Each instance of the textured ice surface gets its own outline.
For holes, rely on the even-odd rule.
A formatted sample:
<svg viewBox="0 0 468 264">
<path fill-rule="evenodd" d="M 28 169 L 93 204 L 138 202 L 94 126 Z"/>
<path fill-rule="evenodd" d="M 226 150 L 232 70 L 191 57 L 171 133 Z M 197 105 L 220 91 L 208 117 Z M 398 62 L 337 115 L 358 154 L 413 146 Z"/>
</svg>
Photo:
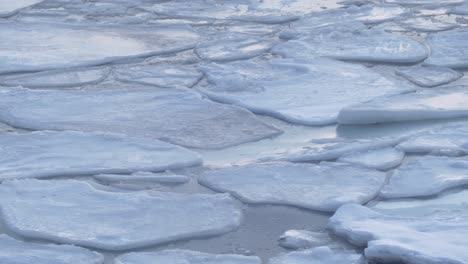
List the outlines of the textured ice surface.
<svg viewBox="0 0 468 264">
<path fill-rule="evenodd" d="M 343 108 L 359 102 L 363 102 L 379 96 L 404 93 L 413 89 L 379 74 L 362 66 L 337 61 L 323 58 L 317 58 L 312 60 L 294 59 L 275 59 L 268 62 L 262 61 L 245 61 L 228 64 L 206 64 L 202 68 L 208 78 L 208 85 L 199 87 L 200 90 L 214 100 L 244 107 L 256 113 L 269 115 L 290 122 L 306 125 L 321 125 L 335 123 L 338 112 Z"/>
<path fill-rule="evenodd" d="M 445 0 L 442 2 L 439 0 L 385 0 L 385 2 L 390 3 L 394 3 L 402 5 L 441 5 L 456 4 L 464 2 L 466 0 Z"/>
<path fill-rule="evenodd" d="M 421 61 L 427 57 L 428 53 L 427 48 L 420 43 L 407 37 L 388 33 L 382 30 L 372 29 L 368 29 L 364 27 L 346 25 L 334 26 L 333 25 L 310 32 L 308 36 L 299 39 L 281 43 L 272 48 L 272 52 L 288 58 L 312 58 L 318 56 L 323 56 L 336 59 L 348 61 L 380 62 L 399 63 L 412 63 Z"/>
<path fill-rule="evenodd" d="M 118 85 L 112 83 L 99 89 L 69 91 L 47 90 L 35 90 L 11 88 L 0 90 L 0 120 L 16 127 L 39 130 L 74 130 L 115 132 L 135 136 L 139 136 L 166 141 L 180 145 L 201 148 L 220 148 L 257 140 L 279 134 L 279 130 L 263 123 L 248 111 L 232 106 L 215 103 L 205 99 L 195 92 L 185 89 L 174 89 L 147 87 L 138 84 L 134 89 L 117 89 Z"/>
<path fill-rule="evenodd" d="M 261 260 L 257 257 L 251 256 L 246 256 L 230 254 L 218 254 L 220 255 L 184 250 L 166 250 L 158 252 L 140 252 L 128 253 L 120 256 L 115 260 L 115 264 L 153 264 L 157 263 L 178 264 L 261 264 Z"/>
<path fill-rule="evenodd" d="M 14 14 L 19 10 L 38 3 L 42 2 L 44 0 L 17 0 L 13 1 L 5 0 L 0 3 L 0 18 L 10 16 Z"/>
<path fill-rule="evenodd" d="M 419 197 L 436 195 L 447 189 L 462 186 L 468 184 L 468 159 L 464 158 L 459 158 L 439 156 L 426 156 L 413 159 L 406 162 L 396 170 L 391 177 L 388 184 L 383 187 L 380 196 L 387 198 Z"/>
<path fill-rule="evenodd" d="M 311 164 L 287 163 L 275 163 L 254 164 L 240 167 L 231 167 L 204 172 L 199 179 L 199 183 L 217 191 L 230 193 L 241 200 L 248 203 L 292 205 L 314 210 L 327 211 L 335 211 L 341 204 L 354 203 L 362 204 L 374 198 L 385 181 L 384 173 L 340 163 L 323 163 L 319 165 Z"/>
<path fill-rule="evenodd" d="M 353 153 L 340 157 L 337 161 L 341 162 L 354 164 L 356 165 L 374 169 L 383 170 L 387 170 L 395 167 L 401 164 L 404 158 L 404 153 L 400 150 L 393 148 L 389 147 L 375 150 L 369 150 L 369 151 Z"/>
<path fill-rule="evenodd" d="M 177 66 L 155 65 L 143 65 L 145 66 L 122 67 L 115 70 L 114 75 L 119 81 L 142 84 L 158 86 L 158 87 L 171 88 L 184 87 L 189 88 L 196 84 L 202 77 L 202 74 L 192 67 L 186 66 Z"/>
<path fill-rule="evenodd" d="M 166 192 L 134 192 L 128 193 L 108 192 L 95 189 L 85 182 L 71 180 L 51 181 L 29 180 L 6 181 L 0 185 L 0 205 L 5 223 L 9 229 L 25 237 L 46 239 L 62 243 L 68 243 L 109 250 L 122 250 L 169 242 L 182 239 L 222 234 L 235 229 L 240 223 L 241 213 L 236 201 L 228 195 L 222 194 L 215 195 L 197 194 L 178 194 Z"/>
<path fill-rule="evenodd" d="M 197 154 L 181 147 L 156 140 L 150 140 L 139 138 L 128 138 L 121 135 L 111 134 L 76 132 L 57 132 L 48 131 L 44 132 L 18 133 L 0 133 L 0 147 L 3 153 L 0 159 L 0 180 L 16 178 L 89 175 L 103 173 L 130 173 L 136 171 L 161 171 L 189 166 L 200 165 L 202 161 Z"/>
<path fill-rule="evenodd" d="M 364 103 L 342 109 L 338 117 L 338 122 L 342 124 L 367 124 L 391 122 L 409 121 L 433 119 L 442 119 L 468 116 L 468 91 L 464 86 L 456 87 L 423 90 L 412 93 L 387 97 L 383 97 Z"/>
<path fill-rule="evenodd" d="M 269 260 L 268 264 L 364 264 L 364 260 L 363 256 L 352 251 L 348 250 L 339 251 L 337 250 L 333 250 L 327 247 L 318 247 L 312 249 L 301 251 L 297 251 L 280 255 Z"/>
<path fill-rule="evenodd" d="M 465 3 L 460 5 L 458 5 L 454 7 L 450 10 L 450 13 L 455 14 L 464 15 L 468 15 L 468 2 Z"/>
<path fill-rule="evenodd" d="M 396 70 L 396 74 L 401 76 L 418 85 L 424 87 L 433 87 L 438 86 L 452 82 L 462 77 L 463 73 L 453 70 L 449 68 L 432 66 L 425 67 L 415 66 L 413 67 L 400 68 Z"/>
<path fill-rule="evenodd" d="M 104 261 L 104 257 L 100 254 L 79 247 L 66 245 L 38 244 L 23 242 L 9 237 L 5 235 L 0 235 L 0 263 L 5 264 L 72 264 L 102 264 Z"/>
<path fill-rule="evenodd" d="M 458 27 L 458 25 L 453 23 L 446 22 L 440 21 L 432 17 L 420 17 L 418 18 L 414 18 L 408 19 L 402 22 L 402 25 L 411 30 L 413 30 L 419 32 L 435 32 L 448 30 L 453 29 Z"/>
<path fill-rule="evenodd" d="M 429 264 L 458 264 L 468 262 L 468 253 L 466 249 L 468 243 L 467 234 L 468 227 L 467 223 L 466 204 L 453 208 L 442 206 L 433 211 L 429 207 L 421 217 L 404 216 L 393 210 L 386 214 L 380 213 L 362 206 L 349 204 L 340 207 L 329 222 L 329 227 L 338 235 L 359 246 L 366 246 L 365 253 L 367 259 L 386 262 L 402 262 L 410 264 L 424 263 Z M 407 211 L 415 213 L 415 209 L 411 208 Z"/>
<path fill-rule="evenodd" d="M 468 30 L 456 30 L 454 31 L 449 31 L 433 34 L 429 36 L 427 42 L 431 49 L 431 53 L 429 57 L 425 62 L 425 64 L 432 65 L 443 66 L 453 68 L 468 68 L 468 45 L 465 45 L 466 41 L 468 38 Z"/>
<path fill-rule="evenodd" d="M 131 57 L 139 57 L 174 52 L 194 47 L 198 40 L 198 35 L 185 27 L 172 26 L 158 27 L 128 27 L 110 26 L 102 27 L 92 26 L 16 23 L 4 23 L 0 28 L 0 33 L 3 37 L 0 46 L 0 73 L 9 72 L 34 71 L 40 70 L 71 67 L 97 65 Z"/>
<path fill-rule="evenodd" d="M 96 84 L 102 81 L 107 77 L 109 70 L 105 68 L 86 68 L 82 69 L 60 70 L 49 71 L 37 73 L 16 75 L 0 78 L 0 85 L 9 86 L 21 86 L 29 88 L 58 88 L 77 87 L 90 84 Z"/>
<path fill-rule="evenodd" d="M 291 249 L 302 249 L 315 247 L 319 246 L 323 246 L 331 242 L 331 239 L 328 233 L 308 231 L 309 230 L 289 230 L 279 237 L 279 245 L 286 248 Z"/>
</svg>

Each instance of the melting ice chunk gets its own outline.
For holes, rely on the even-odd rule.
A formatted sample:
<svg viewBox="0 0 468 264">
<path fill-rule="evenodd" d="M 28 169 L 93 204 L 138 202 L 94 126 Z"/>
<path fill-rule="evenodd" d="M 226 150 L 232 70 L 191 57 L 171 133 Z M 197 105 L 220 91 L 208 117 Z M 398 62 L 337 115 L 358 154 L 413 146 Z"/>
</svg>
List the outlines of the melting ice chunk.
<svg viewBox="0 0 468 264">
<path fill-rule="evenodd" d="M 319 246 L 323 246 L 331 242 L 331 239 L 327 233 L 320 232 L 316 232 L 305 230 L 289 230 L 279 237 L 279 245 L 286 248 L 291 249 L 302 249 L 315 247 Z"/>
</svg>

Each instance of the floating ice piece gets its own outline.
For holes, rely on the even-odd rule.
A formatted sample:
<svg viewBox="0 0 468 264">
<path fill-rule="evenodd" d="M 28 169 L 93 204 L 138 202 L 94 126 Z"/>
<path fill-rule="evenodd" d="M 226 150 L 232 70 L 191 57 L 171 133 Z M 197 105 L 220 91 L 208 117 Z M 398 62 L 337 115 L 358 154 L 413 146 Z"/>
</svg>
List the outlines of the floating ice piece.
<svg viewBox="0 0 468 264">
<path fill-rule="evenodd" d="M 342 109 L 338 117 L 338 122 L 342 124 L 367 124 L 391 122 L 409 121 L 433 119 L 442 119 L 468 116 L 468 89 L 462 87 L 455 87 L 425 90 L 420 91 L 413 93 L 379 98 L 365 103 L 359 104 Z"/>
<path fill-rule="evenodd" d="M 468 15 L 468 2 L 458 5 L 452 8 L 449 12 L 453 14 L 462 15 Z"/>
<path fill-rule="evenodd" d="M 426 67 L 414 66 L 415 67 L 400 68 L 396 70 L 396 74 L 401 76 L 418 85 L 424 87 L 433 87 L 438 86 L 452 82 L 462 77 L 463 77 L 463 73 L 453 70 L 449 68 L 442 67 L 430 66 Z"/>
<path fill-rule="evenodd" d="M 441 5 L 441 4 L 445 5 L 462 3 L 466 0 L 447 0 L 442 2 L 439 0 L 385 0 L 386 3 L 392 3 L 402 5 Z"/>
<path fill-rule="evenodd" d="M 350 250 L 345 250 L 341 251 L 333 250 L 327 247 L 319 247 L 311 249 L 302 251 L 297 251 L 280 255 L 269 260 L 268 264 L 364 264 L 364 259 L 362 255 Z"/>
<path fill-rule="evenodd" d="M 272 43 L 258 38 L 228 34 L 216 37 L 216 39 L 201 43 L 195 49 L 200 58 L 206 60 L 220 62 L 224 62 L 238 60 L 246 60 L 258 56 L 267 51 L 272 47 Z"/>
<path fill-rule="evenodd" d="M 100 264 L 104 263 L 104 258 L 101 254 L 79 247 L 66 245 L 38 244 L 24 242 L 11 238 L 5 235 L 0 235 L 0 263 L 7 264 L 71 264 L 69 263 L 78 264 Z"/>
<path fill-rule="evenodd" d="M 307 164 L 291 163 L 265 163 L 263 164 L 255 164 L 239 167 L 232 167 L 205 172 L 199 179 L 199 183 L 217 191 L 230 193 L 241 200 L 248 203 L 277 204 L 290 205 L 315 210 L 332 212 L 344 203 L 355 203 L 362 204 L 374 198 L 385 181 L 385 173 L 353 166 L 348 164 L 336 163 Z"/>
<path fill-rule="evenodd" d="M 427 42 L 431 49 L 431 53 L 428 59 L 424 63 L 428 65 L 432 65 L 448 67 L 453 68 L 468 68 L 468 45 L 465 45 L 466 41 L 468 38 L 468 30 L 453 30 L 455 31 L 438 32 L 440 33 L 433 34 L 428 37 Z"/>
<path fill-rule="evenodd" d="M 350 204 L 340 207 L 329 222 L 329 227 L 338 235 L 345 238 L 350 242 L 359 246 L 366 246 L 365 255 L 367 259 L 382 262 L 402 262 L 410 264 L 424 263 L 429 264 L 456 264 L 468 262 L 468 254 L 466 250 L 468 241 L 466 233 L 468 229 L 466 213 L 463 218 L 457 217 L 467 211 L 466 207 L 462 210 L 449 211 L 450 216 L 440 220 L 425 216 L 420 218 L 400 216 L 393 214 L 381 214 L 363 206 Z"/>
<path fill-rule="evenodd" d="M 32 71 L 83 66 L 90 66 L 103 64 L 122 59 L 134 57 L 141 57 L 174 52 L 192 48 L 196 45 L 199 38 L 197 34 L 187 28 L 174 26 L 157 27 L 153 26 L 149 27 L 121 27 L 108 25 L 104 27 L 71 25 L 66 25 L 15 23 L 4 23 L 0 28 L 0 33 L 3 37 L 0 46 L 0 73 Z"/>
<path fill-rule="evenodd" d="M 27 74 L 15 75 L 0 79 L 0 85 L 7 86 L 21 86 L 29 88 L 62 88 L 75 87 L 98 83 L 103 81 L 107 77 L 109 70 L 105 68 L 89 68 L 85 69 L 58 70 Z"/>
<path fill-rule="evenodd" d="M 0 5 L 0 18 L 7 17 L 13 15 L 21 9 L 37 4 L 43 1 L 44 0 L 17 0 L 13 1 L 3 1 Z"/>
<path fill-rule="evenodd" d="M 139 86 L 138 89 L 129 89 L 115 88 L 118 84 L 99 85 L 99 89 L 66 91 L 58 90 L 35 90 L 12 88 L 5 88 L 0 91 L 0 106 L 3 110 L 0 113 L 1 120 L 15 127 L 38 130 L 71 130 L 112 132 L 155 139 L 159 139 L 180 145 L 201 148 L 221 148 L 261 139 L 279 134 L 279 130 L 263 123 L 248 111 L 232 106 L 215 103 L 205 99 L 195 92 L 185 89 L 173 89 Z"/>
<path fill-rule="evenodd" d="M 19 178 L 88 175 L 103 173 L 130 173 L 136 171 L 161 171 L 189 166 L 200 165 L 202 161 L 198 155 L 184 148 L 156 140 L 148 140 L 140 138 L 128 138 L 121 135 L 111 134 L 76 132 L 59 132 L 45 131 L 47 132 L 15 133 L 0 133 L 0 147 L 3 153 L 0 159 L 0 180 Z"/>
<path fill-rule="evenodd" d="M 419 18 L 414 18 L 408 19 L 402 22 L 403 25 L 407 28 L 411 30 L 423 32 L 435 32 L 449 30 L 459 27 L 459 25 L 452 23 L 445 22 L 436 20 L 435 18 L 429 17 L 417 17 Z"/>
<path fill-rule="evenodd" d="M 279 245 L 286 248 L 291 249 L 302 249 L 315 247 L 319 246 L 323 246 L 331 242 L 331 238 L 327 233 L 319 232 L 315 232 L 304 230 L 289 230 L 279 237 Z"/>
<path fill-rule="evenodd" d="M 203 75 L 192 67 L 186 66 L 177 66 L 155 65 L 145 65 L 143 66 L 123 67 L 115 70 L 114 75 L 119 81 L 157 86 L 167 88 L 174 88 L 181 87 L 190 88 L 196 84 L 201 79 Z"/>
<path fill-rule="evenodd" d="M 368 168 L 382 170 L 387 170 L 396 167 L 400 165 L 404 158 L 404 153 L 397 149 L 390 147 L 384 148 L 375 150 L 371 150 L 363 152 L 359 152 L 350 154 L 340 157 L 337 161 L 362 166 Z"/>
<path fill-rule="evenodd" d="M 380 196 L 387 198 L 422 197 L 427 196 L 436 195 L 447 189 L 462 186 L 468 184 L 468 159 L 439 156 L 426 156 L 413 159 L 405 163 L 396 170 L 391 177 L 388 184 L 383 187 Z"/>
<path fill-rule="evenodd" d="M 246 256 L 230 254 L 218 254 L 220 255 L 184 250 L 166 250 L 158 252 L 133 252 L 122 255 L 116 258 L 115 264 L 152 264 L 156 263 L 179 264 L 230 264 L 261 264 L 261 260 L 257 257 L 251 256 Z"/>
<path fill-rule="evenodd" d="M 109 192 L 94 189 L 88 183 L 74 180 L 44 181 L 30 179 L 26 180 L 6 181 L 0 185 L 0 205 L 6 226 L 13 231 L 25 237 L 46 239 L 62 243 L 68 243 L 108 250 L 124 250 L 169 242 L 182 239 L 223 234 L 234 229 L 240 224 L 241 212 L 236 201 L 226 194 L 215 195 L 209 194 L 178 194 L 166 192 L 133 192 L 129 193 Z"/>
<path fill-rule="evenodd" d="M 397 94 L 408 92 L 415 89 L 389 79 L 361 65 L 350 64 L 323 58 L 317 58 L 312 60 L 294 59 L 276 59 L 269 61 L 242 61 L 229 64 L 209 64 L 201 67 L 208 79 L 208 86 L 198 89 L 214 100 L 244 107 L 256 113 L 268 115 L 290 122 L 306 125 L 322 125 L 335 123 L 338 112 L 344 107 L 360 102 L 367 101 L 378 96 Z"/>
</svg>

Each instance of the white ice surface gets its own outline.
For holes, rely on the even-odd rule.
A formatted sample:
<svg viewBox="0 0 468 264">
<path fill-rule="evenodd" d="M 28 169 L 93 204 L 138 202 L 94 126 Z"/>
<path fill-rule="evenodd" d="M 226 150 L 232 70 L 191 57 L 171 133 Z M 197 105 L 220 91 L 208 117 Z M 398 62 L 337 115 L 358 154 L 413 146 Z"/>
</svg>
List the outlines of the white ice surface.
<svg viewBox="0 0 468 264">
<path fill-rule="evenodd" d="M 371 150 L 363 152 L 352 153 L 341 157 L 337 160 L 339 162 L 348 163 L 373 169 L 383 170 L 387 170 L 395 167 L 401 164 L 404 158 L 404 152 L 395 148 L 389 147 L 375 150 Z"/>
<path fill-rule="evenodd" d="M 284 234 L 280 236 L 279 241 L 279 245 L 285 248 L 292 249 L 300 249 L 311 248 L 325 245 L 330 243 L 331 239 L 328 233 L 321 232 L 317 232 L 305 230 L 287 230 Z"/>
<path fill-rule="evenodd" d="M 354 203 L 363 204 L 374 198 L 385 181 L 385 173 L 357 167 L 347 164 L 337 163 L 305 164 L 280 162 L 274 163 L 253 164 L 239 167 L 230 167 L 204 172 L 199 178 L 199 183 L 217 191 L 230 193 L 244 202 L 258 204 L 275 204 L 290 205 L 315 210 L 332 212 L 342 205 L 348 203 Z"/>
<path fill-rule="evenodd" d="M 459 87 L 452 87 L 422 90 L 412 93 L 387 97 L 383 97 L 364 103 L 342 109 L 338 117 L 338 123 L 345 124 L 368 124 L 392 122 L 409 121 L 436 119 L 443 119 L 468 116 L 468 88 L 461 86 Z"/>
<path fill-rule="evenodd" d="M 109 250 L 123 250 L 170 242 L 177 240 L 223 234 L 233 230 L 240 224 L 241 212 L 236 201 L 228 195 L 222 194 L 215 195 L 209 194 L 178 194 L 166 192 L 133 192 L 129 193 L 109 192 L 95 189 L 85 182 L 73 180 L 49 181 L 42 181 L 34 179 L 6 181 L 0 185 L 0 207 L 6 226 L 14 232 L 26 237 L 46 239 L 61 243 L 67 243 Z"/>
<path fill-rule="evenodd" d="M 297 59 L 275 59 L 268 61 L 245 61 L 228 64 L 206 64 L 201 67 L 208 80 L 208 86 L 199 86 L 198 89 L 214 100 L 247 108 L 256 113 L 268 115 L 290 122 L 305 125 L 322 125 L 335 123 L 338 112 L 345 107 L 381 96 L 398 94 L 408 92 L 415 89 L 387 78 L 363 66 L 346 63 L 324 58 L 316 58 L 311 60 Z"/>
<path fill-rule="evenodd" d="M 38 130 L 72 130 L 113 132 L 136 136 L 158 139 L 180 145 L 201 148 L 220 148 L 257 140 L 280 134 L 279 130 L 263 123 L 251 113 L 243 109 L 227 105 L 220 104 L 204 99 L 198 93 L 185 89 L 173 89 L 148 87 L 138 84 L 133 88 L 121 88 L 117 83 L 111 83 L 88 90 L 58 91 L 60 90 L 36 90 L 12 88 L 5 88 L 0 91 L 0 120 L 15 127 Z"/>
<path fill-rule="evenodd" d="M 415 84 L 424 87 L 433 87 L 438 86 L 452 82 L 462 77 L 463 77 L 463 73 L 453 70 L 449 68 L 433 66 L 424 67 L 416 66 L 411 67 L 404 67 L 399 68 L 395 71 L 397 75 L 401 76 L 405 78 Z"/>
<path fill-rule="evenodd" d="M 42 132 L 20 133 L 0 133 L 0 147 L 2 154 L 0 158 L 0 180 L 19 178 L 88 175 L 104 173 L 130 173 L 136 171 L 161 171 L 189 166 L 200 165 L 202 161 L 198 155 L 184 148 L 153 139 L 132 138 L 114 134 L 75 132 L 59 132 L 46 131 Z"/>
<path fill-rule="evenodd" d="M 429 57 L 425 62 L 425 64 L 432 65 L 448 67 L 453 68 L 468 68 L 468 45 L 465 44 L 468 38 L 468 30 L 456 30 L 450 31 L 442 32 L 430 35 L 427 39 L 427 43 L 431 49 L 431 53 Z"/>
<path fill-rule="evenodd" d="M 445 190 L 452 188 L 463 186 L 468 184 L 468 159 L 464 158 L 459 158 L 439 156 L 424 156 L 409 160 L 396 170 L 391 177 L 387 185 L 383 186 L 380 196 L 387 198 L 422 197 L 427 196 L 436 195 Z"/>
<path fill-rule="evenodd" d="M 44 0 L 16 0 L 12 1 L 8 0 L 3 0 L 0 4 L 0 18 L 6 17 L 10 16 L 14 14 L 19 10 L 38 3 L 42 2 Z"/>
<path fill-rule="evenodd" d="M 341 251 L 333 250 L 327 247 L 318 247 L 312 249 L 301 251 L 297 251 L 280 255 L 269 260 L 268 264 L 364 264 L 364 260 L 363 256 L 354 252 L 350 250 L 345 250 Z"/>
<path fill-rule="evenodd" d="M 91 26 L 27 23 L 12 23 L 1 23 L 0 32 L 2 39 L 0 46 L 0 73 L 11 72 L 34 71 L 49 69 L 97 65 L 132 57 L 141 57 L 184 50 L 195 46 L 200 37 L 187 27 L 172 26 L 158 27 L 131 27 L 109 26 L 103 27 Z"/>
<path fill-rule="evenodd" d="M 166 264 L 261 264 L 261 260 L 257 257 L 253 256 L 246 256 L 230 254 L 211 254 L 193 251 L 183 250 L 179 250 L 167 250 L 156 252 L 140 252 L 128 253 L 120 256 L 115 260 L 115 264 L 153 264 L 157 263 Z"/>
</svg>

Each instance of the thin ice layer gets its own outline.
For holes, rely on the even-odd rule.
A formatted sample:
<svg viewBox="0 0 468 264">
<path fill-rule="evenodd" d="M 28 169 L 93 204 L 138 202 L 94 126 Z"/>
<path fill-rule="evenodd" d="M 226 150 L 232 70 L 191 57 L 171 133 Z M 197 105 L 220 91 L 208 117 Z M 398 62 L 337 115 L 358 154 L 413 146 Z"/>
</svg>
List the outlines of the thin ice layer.
<svg viewBox="0 0 468 264">
<path fill-rule="evenodd" d="M 436 119 L 444 119 L 468 116 L 468 91 L 464 86 L 458 87 L 450 87 L 437 89 L 423 90 L 412 93 L 379 98 L 365 103 L 359 104 L 342 109 L 338 117 L 338 123 L 343 124 L 368 124 L 392 122 L 409 121 Z"/>
<path fill-rule="evenodd" d="M 393 147 L 384 148 L 375 150 L 371 150 L 363 152 L 352 153 L 341 157 L 336 161 L 341 162 L 348 163 L 373 169 L 383 170 L 387 170 L 396 167 L 400 165 L 404 158 L 404 152 Z"/>
<path fill-rule="evenodd" d="M 73 180 L 50 181 L 30 180 L 23 180 L 7 181 L 0 185 L 0 205 L 4 222 L 9 229 L 25 237 L 45 239 L 61 243 L 67 243 L 108 250 L 124 250 L 170 242 L 177 240 L 216 235 L 222 234 L 233 230 L 240 224 L 241 212 L 236 201 L 228 195 L 222 194 L 217 195 L 195 194 L 178 194 L 166 192 L 128 192 L 124 193 L 103 191 L 95 189 L 85 182 Z"/>
<path fill-rule="evenodd" d="M 400 68 L 395 71 L 396 74 L 405 78 L 415 84 L 424 87 L 433 87 L 438 86 L 452 82 L 464 76 L 462 72 L 455 71 L 449 68 L 432 66 L 424 67 L 416 66 L 412 66 L 414 67 Z"/>
<path fill-rule="evenodd" d="M 198 155 L 184 148 L 156 140 L 151 140 L 139 138 L 132 138 L 114 134 L 75 132 L 66 131 L 62 132 L 44 131 L 44 132 L 18 133 L 0 133 L 0 146 L 2 153 L 0 160 L 0 181 L 8 179 L 21 178 L 37 178 L 59 176 L 69 176 L 88 175 L 104 173 L 130 173 L 136 171 L 161 171 L 189 166 L 200 165 L 202 161 Z"/>
<path fill-rule="evenodd" d="M 88 90 L 61 91 L 57 90 L 35 90 L 12 88 L 5 88 L 0 91 L 0 120 L 15 127 L 37 130 L 71 130 L 112 132 L 161 140 L 188 147 L 205 148 L 221 148 L 270 137 L 279 134 L 280 130 L 263 123 L 248 111 L 232 106 L 220 104 L 204 99 L 198 93 L 185 89 L 173 89 L 150 87 L 137 85 L 133 88 L 119 88 L 119 83 L 111 83 Z"/>
<path fill-rule="evenodd" d="M 324 246 L 302 251 L 296 251 L 280 255 L 269 260 L 268 264 L 364 264 L 364 258 L 362 255 L 350 250 L 333 250 L 328 247 Z"/>
<path fill-rule="evenodd" d="M 120 256 L 115 259 L 115 264 L 155 264 L 153 263 L 182 264 L 261 264 L 261 260 L 257 257 L 253 256 L 246 256 L 230 254 L 211 254 L 200 252 L 176 249 L 174 250 L 167 250 L 156 252 L 134 252 L 125 254 Z"/>
<path fill-rule="evenodd" d="M 427 42 L 431 49 L 431 53 L 428 59 L 424 63 L 428 65 L 442 66 L 452 68 L 468 68 L 468 45 L 465 44 L 468 37 L 468 30 L 455 30 L 453 31 L 449 31 L 433 34 L 428 37 Z"/>
<path fill-rule="evenodd" d="M 348 203 L 363 204 L 374 198 L 384 183 L 385 177 L 384 173 L 341 163 L 301 164 L 297 163 L 279 163 L 254 164 L 240 167 L 231 167 L 204 172 L 199 179 L 199 183 L 210 188 L 220 192 L 228 192 L 245 202 L 259 204 L 275 204 L 290 205 L 308 209 L 332 212 L 342 205 Z"/>
<path fill-rule="evenodd" d="M 256 113 L 269 115 L 289 122 L 306 125 L 322 125 L 335 123 L 339 111 L 344 107 L 385 95 L 392 95 L 412 91 L 412 88 L 385 77 L 361 65 L 350 64 L 323 58 L 317 58 L 312 60 L 296 59 L 275 59 L 268 61 L 245 61 L 228 64 L 208 64 L 201 67 L 208 80 L 208 85 L 197 88 L 214 100 L 244 107 Z"/>
</svg>

